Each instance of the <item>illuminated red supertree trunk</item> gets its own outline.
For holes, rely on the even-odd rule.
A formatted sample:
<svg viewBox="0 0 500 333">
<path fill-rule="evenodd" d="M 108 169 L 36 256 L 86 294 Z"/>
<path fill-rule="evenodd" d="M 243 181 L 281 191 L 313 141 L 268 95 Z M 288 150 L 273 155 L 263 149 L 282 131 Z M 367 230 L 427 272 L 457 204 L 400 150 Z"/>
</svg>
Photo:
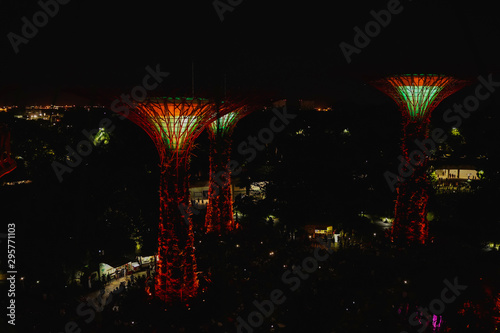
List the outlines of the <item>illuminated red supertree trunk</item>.
<svg viewBox="0 0 500 333">
<path fill-rule="evenodd" d="M 161 177 L 160 184 L 160 206 L 158 240 L 158 256 L 155 285 L 155 296 L 168 303 L 184 303 L 190 298 L 196 295 L 198 286 L 198 279 L 196 273 L 196 262 L 194 250 L 194 237 L 190 214 L 189 185 L 189 163 L 190 155 L 194 141 L 207 125 L 216 119 L 217 113 L 213 103 L 205 99 L 181 98 L 150 98 L 130 112 L 129 119 L 144 129 L 154 142 L 159 153 Z"/>
<path fill-rule="evenodd" d="M 238 121 L 251 111 L 247 106 L 238 106 L 226 103 L 221 104 L 221 109 L 230 110 L 224 115 L 219 117 L 208 126 L 208 130 L 210 141 L 210 173 L 207 212 L 205 218 L 205 226 L 208 233 L 212 232 L 221 235 L 232 231 L 238 228 L 233 216 L 233 204 L 231 190 L 231 169 L 229 164 L 231 155 L 232 133 Z"/>
<path fill-rule="evenodd" d="M 5 124 L 0 123 L 0 178 L 14 170 L 16 168 L 16 164 L 15 160 L 11 157 L 10 144 L 10 132 Z"/>
<path fill-rule="evenodd" d="M 395 217 L 391 233 L 393 241 L 408 243 L 417 243 L 424 244 L 428 237 L 427 209 L 429 181 L 426 173 L 429 156 L 418 154 L 423 149 L 417 145 L 415 141 L 422 142 L 429 138 L 429 125 L 431 113 L 441 101 L 463 87 L 466 82 L 442 75 L 435 75 L 409 74 L 387 77 L 373 83 L 375 87 L 391 97 L 398 105 L 403 117 L 403 134 L 401 142 L 402 157 L 405 162 L 405 172 L 406 177 L 402 177 L 396 188 L 397 196 L 395 207 Z"/>
</svg>

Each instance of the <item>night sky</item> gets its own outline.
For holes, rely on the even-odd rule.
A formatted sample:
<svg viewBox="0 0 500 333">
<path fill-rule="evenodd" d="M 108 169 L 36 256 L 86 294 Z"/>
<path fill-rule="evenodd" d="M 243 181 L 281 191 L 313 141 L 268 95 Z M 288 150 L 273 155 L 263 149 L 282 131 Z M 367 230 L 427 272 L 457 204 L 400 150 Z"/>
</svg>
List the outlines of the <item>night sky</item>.
<svg viewBox="0 0 500 333">
<path fill-rule="evenodd" d="M 356 100 L 370 89 L 363 85 L 367 79 L 396 72 L 441 73 L 470 77 L 498 71 L 500 25 L 496 9 L 485 1 L 461 3 L 452 1 L 401 1 L 401 12 L 392 16 L 390 24 L 381 30 L 360 53 L 352 55 L 352 62 L 348 64 L 339 46 L 342 41 L 353 45 L 355 25 L 363 29 L 373 18 L 369 12 L 387 9 L 388 1 L 323 2 L 243 1 L 230 12 L 224 12 L 224 22 L 220 21 L 211 1 L 158 1 L 114 2 L 72 0 L 60 6 L 59 11 L 28 43 L 19 45 L 19 53 L 15 54 L 7 35 L 10 31 L 20 35 L 24 16 L 30 20 L 41 7 L 34 1 L 9 0 L 0 2 L 2 8 L 0 16 L 2 57 L 0 73 L 0 103 L 109 103 L 117 92 L 127 92 L 142 81 L 146 66 L 160 64 L 161 69 L 171 73 L 162 88 L 180 94 L 191 92 L 191 63 L 195 68 L 196 93 L 212 94 L 221 89 L 226 76 L 227 90 L 235 94 L 260 93 L 277 98 L 290 97 L 323 100 L 333 103 L 339 100 Z"/>
</svg>

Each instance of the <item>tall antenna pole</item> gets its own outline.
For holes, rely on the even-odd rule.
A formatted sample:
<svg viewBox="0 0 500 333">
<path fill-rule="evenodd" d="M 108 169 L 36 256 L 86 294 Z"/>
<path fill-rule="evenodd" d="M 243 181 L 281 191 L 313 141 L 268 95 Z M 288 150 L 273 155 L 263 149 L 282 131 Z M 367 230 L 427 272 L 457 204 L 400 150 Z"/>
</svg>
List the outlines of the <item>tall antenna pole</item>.
<svg viewBox="0 0 500 333">
<path fill-rule="evenodd" d="M 225 73 L 224 76 L 224 98 L 226 101 L 227 97 L 227 73 Z"/>
<path fill-rule="evenodd" d="M 192 61 L 192 97 L 194 98 L 195 93 L 194 76 L 194 61 Z"/>
</svg>

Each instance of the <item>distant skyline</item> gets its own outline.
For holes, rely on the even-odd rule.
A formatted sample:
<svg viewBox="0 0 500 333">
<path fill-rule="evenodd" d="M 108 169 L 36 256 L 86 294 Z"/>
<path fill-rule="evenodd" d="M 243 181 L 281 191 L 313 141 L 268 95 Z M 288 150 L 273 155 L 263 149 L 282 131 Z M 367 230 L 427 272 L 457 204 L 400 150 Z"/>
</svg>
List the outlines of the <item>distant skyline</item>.
<svg viewBox="0 0 500 333">
<path fill-rule="evenodd" d="M 118 2 L 114 5 L 95 1 L 79 2 L 73 0 L 59 7 L 59 11 L 27 44 L 19 45 L 19 53 L 15 54 L 7 37 L 9 31 L 20 35 L 23 15 L 30 19 L 41 8 L 37 2 L 3 1 L 0 17 L 2 57 L 0 72 L 0 102 L 25 100 L 29 103 L 52 100 L 59 105 L 74 97 L 75 101 L 100 99 L 110 92 L 124 92 L 141 82 L 145 66 L 160 64 L 162 69 L 171 73 L 163 88 L 176 92 L 191 91 L 191 65 L 194 61 L 196 91 L 209 93 L 222 90 L 225 76 L 229 91 L 241 93 L 248 91 L 267 91 L 279 98 L 288 96 L 335 101 L 349 98 L 352 90 L 363 89 L 364 79 L 396 72 L 437 72 L 470 77 L 499 70 L 500 47 L 497 41 L 500 29 L 495 8 L 487 2 L 460 3 L 407 0 L 400 3 L 402 9 L 359 53 L 352 56 L 352 62 L 348 64 L 339 46 L 341 42 L 353 44 L 356 25 L 362 29 L 373 18 L 369 12 L 387 9 L 389 1 L 341 2 L 333 8 L 325 4 L 253 1 L 244 1 L 231 12 L 226 12 L 224 22 L 220 21 L 211 1 L 181 1 L 169 3 L 149 1 L 132 4 Z"/>
</svg>

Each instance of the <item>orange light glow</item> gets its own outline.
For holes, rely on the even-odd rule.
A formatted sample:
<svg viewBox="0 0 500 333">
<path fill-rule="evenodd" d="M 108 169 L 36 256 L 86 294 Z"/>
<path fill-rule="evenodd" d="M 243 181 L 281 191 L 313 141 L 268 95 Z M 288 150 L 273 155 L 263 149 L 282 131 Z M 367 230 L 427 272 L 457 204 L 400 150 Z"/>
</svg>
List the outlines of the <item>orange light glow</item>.
<svg viewBox="0 0 500 333">
<path fill-rule="evenodd" d="M 189 213 L 185 214 L 181 207 L 186 207 L 188 211 L 190 206 L 189 189 L 189 161 L 194 140 L 221 112 L 217 109 L 215 103 L 204 99 L 184 98 L 151 98 L 136 107 L 127 117 L 142 128 L 151 138 L 155 144 L 160 157 L 160 207 L 158 237 L 158 258 L 156 262 L 155 288 L 147 291 L 166 303 L 171 304 L 187 303 L 188 299 L 197 295 L 199 283 L 197 275 L 194 241 L 194 235 L 192 221 Z"/>
</svg>

